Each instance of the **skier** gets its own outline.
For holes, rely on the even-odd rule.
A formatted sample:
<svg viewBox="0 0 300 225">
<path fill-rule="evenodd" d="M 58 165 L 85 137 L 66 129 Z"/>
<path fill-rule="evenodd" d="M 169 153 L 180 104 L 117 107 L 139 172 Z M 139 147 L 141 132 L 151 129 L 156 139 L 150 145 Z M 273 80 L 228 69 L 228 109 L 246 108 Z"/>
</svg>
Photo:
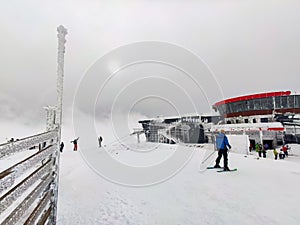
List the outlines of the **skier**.
<svg viewBox="0 0 300 225">
<path fill-rule="evenodd" d="M 214 168 L 221 168 L 219 164 L 222 157 L 223 155 L 224 165 L 224 171 L 230 171 L 230 169 L 228 167 L 228 148 L 231 149 L 231 145 L 229 143 L 226 135 L 224 130 L 220 130 L 222 131 L 217 135 L 216 140 L 216 146 L 218 150 L 218 156 L 216 160 L 216 164 L 215 164 Z"/>
<path fill-rule="evenodd" d="M 277 160 L 278 156 L 278 152 L 274 147 L 273 154 L 274 152 L 274 156 L 275 158 L 273 159 Z"/>
<path fill-rule="evenodd" d="M 269 148 L 269 147 L 268 143 L 265 143 L 264 148 L 266 150 L 270 149 Z"/>
<path fill-rule="evenodd" d="M 262 145 L 261 144 L 257 144 L 256 146 L 256 150 L 258 153 L 259 157 L 263 156 L 261 155 L 262 151 Z"/>
<path fill-rule="evenodd" d="M 268 150 L 268 144 L 266 143 L 262 148 L 263 158 L 266 158 L 267 148 Z"/>
<path fill-rule="evenodd" d="M 282 150 L 281 148 L 280 150 L 279 157 L 280 159 L 284 159 L 285 157 L 285 155 L 283 151 Z"/>
<path fill-rule="evenodd" d="M 98 139 L 99 147 L 101 147 L 101 144 L 103 140 L 102 136 L 99 136 Z"/>
<path fill-rule="evenodd" d="M 65 143 L 61 142 L 60 147 L 60 152 L 63 152 L 64 144 Z"/>
<path fill-rule="evenodd" d="M 282 151 L 283 151 L 286 157 L 288 157 L 288 145 L 283 145 L 282 147 Z"/>
<path fill-rule="evenodd" d="M 252 143 L 250 143 L 249 148 L 249 149 L 250 154 L 253 149 Z"/>
<path fill-rule="evenodd" d="M 72 150 L 77 151 L 78 146 L 77 141 L 78 143 L 79 136 L 76 140 L 75 138 L 73 141 L 70 142 L 74 144 L 74 149 Z"/>
</svg>

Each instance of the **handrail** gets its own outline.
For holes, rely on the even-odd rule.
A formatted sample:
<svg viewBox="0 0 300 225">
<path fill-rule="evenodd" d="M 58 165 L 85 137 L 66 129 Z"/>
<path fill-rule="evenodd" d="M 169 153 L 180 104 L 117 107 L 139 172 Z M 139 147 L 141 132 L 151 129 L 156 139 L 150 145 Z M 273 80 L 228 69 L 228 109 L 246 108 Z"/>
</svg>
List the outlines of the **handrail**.
<svg viewBox="0 0 300 225">
<path fill-rule="evenodd" d="M 14 184 L 16 179 L 29 169 L 32 168 L 42 161 L 42 160 L 46 158 L 55 151 L 57 145 L 53 145 L 49 146 L 43 150 L 36 153 L 16 164 L 7 169 L 1 173 L 0 174 L 6 173 L 6 177 L 2 175 L 0 186 L 0 194 L 5 190 L 6 190 Z M 9 181 L 7 182 L 3 181 L 4 179 Z"/>
<path fill-rule="evenodd" d="M 0 160 L 7 156 L 23 151 L 30 151 L 29 148 L 35 146 L 47 145 L 43 148 L 39 147 L 39 151 L 35 151 L 24 159 L 19 158 L 19 162 L 17 161 L 12 165 L 0 172 L 0 214 L 9 216 L 1 217 L 0 223 L 3 225 L 15 224 L 18 222 L 29 224 L 39 223 L 48 220 L 53 212 L 52 201 L 53 190 L 51 188 L 51 184 L 55 176 L 53 163 L 56 157 L 59 153 L 58 149 L 59 145 L 58 141 L 58 130 L 54 128 L 54 130 L 26 137 L 13 142 L 0 144 Z M 33 187 L 32 185 L 37 185 L 31 193 L 27 195 L 21 203 L 17 203 L 14 209 L 10 209 L 13 205 L 25 192 Z"/>
<path fill-rule="evenodd" d="M 58 134 L 57 130 L 52 130 L 54 131 L 50 131 L 24 138 L 17 141 L 7 143 L 3 144 L 0 145 L 0 158 L 11 155 L 12 154 L 26 150 L 36 145 L 36 144 L 40 144 L 49 140 L 54 139 L 52 140 L 57 139 Z"/>
</svg>

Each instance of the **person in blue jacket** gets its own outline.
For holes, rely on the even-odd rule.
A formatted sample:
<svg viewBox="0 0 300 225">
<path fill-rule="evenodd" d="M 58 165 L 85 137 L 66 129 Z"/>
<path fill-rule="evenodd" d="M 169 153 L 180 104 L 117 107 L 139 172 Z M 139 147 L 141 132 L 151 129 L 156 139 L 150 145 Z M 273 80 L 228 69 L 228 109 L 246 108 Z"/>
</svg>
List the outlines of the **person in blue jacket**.
<svg viewBox="0 0 300 225">
<path fill-rule="evenodd" d="M 226 137 L 225 132 L 224 130 L 220 130 L 222 131 L 217 135 L 216 140 L 216 145 L 218 152 L 218 156 L 216 160 L 215 168 L 221 168 L 219 164 L 222 157 L 223 155 L 224 165 L 224 169 L 225 171 L 229 171 L 230 170 L 228 166 L 228 148 L 231 149 L 231 145 L 229 144 L 227 136 Z"/>
</svg>

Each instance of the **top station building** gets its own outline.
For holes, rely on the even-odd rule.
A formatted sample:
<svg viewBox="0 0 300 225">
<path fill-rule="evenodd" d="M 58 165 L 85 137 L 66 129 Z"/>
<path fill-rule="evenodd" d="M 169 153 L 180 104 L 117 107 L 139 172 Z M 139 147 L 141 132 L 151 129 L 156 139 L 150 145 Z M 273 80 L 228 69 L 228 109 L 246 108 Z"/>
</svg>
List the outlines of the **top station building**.
<svg viewBox="0 0 300 225">
<path fill-rule="evenodd" d="M 241 116 L 244 117 L 256 115 L 287 114 L 285 113 L 296 114 L 300 114 L 300 95 L 292 95 L 290 91 L 281 91 L 279 92 L 274 92 L 255 94 L 237 97 L 228 99 L 218 102 L 213 105 L 213 108 L 226 118 Z"/>
<path fill-rule="evenodd" d="M 142 120 L 139 121 L 143 128 L 147 141 L 153 142 L 174 143 L 180 142 L 187 143 L 203 143 L 213 141 L 213 136 L 223 129 L 229 134 L 234 135 L 247 135 L 252 146 L 258 143 L 264 144 L 267 143 L 272 148 L 285 143 L 300 143 L 300 94 L 294 94 L 290 91 L 279 91 L 277 92 L 271 92 L 247 95 L 223 100 L 216 103 L 212 106 L 218 115 L 188 115 L 168 118 L 164 117 Z"/>
<path fill-rule="evenodd" d="M 213 109 L 218 112 L 223 119 L 223 124 L 226 124 L 226 127 L 232 130 L 237 129 L 251 130 L 255 129 L 266 129 L 265 133 L 273 131 L 274 132 L 273 137 L 278 136 L 278 140 L 282 138 L 282 142 L 293 142 L 300 143 L 300 94 L 294 94 L 290 91 L 280 91 L 276 92 L 271 92 L 248 95 L 226 99 L 218 102 L 213 105 Z"/>
</svg>

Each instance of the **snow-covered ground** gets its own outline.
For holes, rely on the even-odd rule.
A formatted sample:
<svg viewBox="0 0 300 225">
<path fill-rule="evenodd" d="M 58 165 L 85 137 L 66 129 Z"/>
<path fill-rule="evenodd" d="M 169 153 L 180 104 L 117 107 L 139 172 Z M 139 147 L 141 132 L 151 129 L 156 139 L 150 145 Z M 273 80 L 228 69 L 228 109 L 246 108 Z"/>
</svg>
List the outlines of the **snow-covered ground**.
<svg viewBox="0 0 300 225">
<path fill-rule="evenodd" d="M 214 170 L 204 170 L 206 164 L 212 165 L 216 156 L 215 152 L 204 164 L 200 164 L 212 151 L 212 145 L 204 145 L 196 147 L 187 145 L 181 146 L 182 150 L 188 154 L 194 151 L 190 160 L 176 175 L 165 181 L 157 184 L 140 187 L 132 187 L 116 184 L 105 179 L 88 166 L 82 155 L 83 150 L 79 145 L 79 152 L 73 152 L 69 143 L 61 155 L 60 180 L 58 206 L 58 225 L 93 224 L 108 225 L 166 225 L 221 224 L 299 224 L 300 218 L 300 210 L 299 205 L 300 197 L 300 145 L 292 145 L 291 155 L 285 160 L 274 160 L 271 150 L 266 158 L 257 159 L 256 154 L 246 156 L 242 154 L 229 153 L 229 167 L 238 168 L 238 172 L 219 173 Z M 146 166 L 166 160 L 176 151 L 177 145 L 172 145 L 141 142 L 140 144 L 136 144 L 136 137 L 132 136 L 120 143 L 107 144 L 105 148 L 98 148 L 95 143 L 93 150 L 96 157 L 104 156 L 106 150 L 112 158 L 126 164 L 137 166 Z M 149 149 L 153 149 L 142 154 L 132 149 Z"/>
</svg>

